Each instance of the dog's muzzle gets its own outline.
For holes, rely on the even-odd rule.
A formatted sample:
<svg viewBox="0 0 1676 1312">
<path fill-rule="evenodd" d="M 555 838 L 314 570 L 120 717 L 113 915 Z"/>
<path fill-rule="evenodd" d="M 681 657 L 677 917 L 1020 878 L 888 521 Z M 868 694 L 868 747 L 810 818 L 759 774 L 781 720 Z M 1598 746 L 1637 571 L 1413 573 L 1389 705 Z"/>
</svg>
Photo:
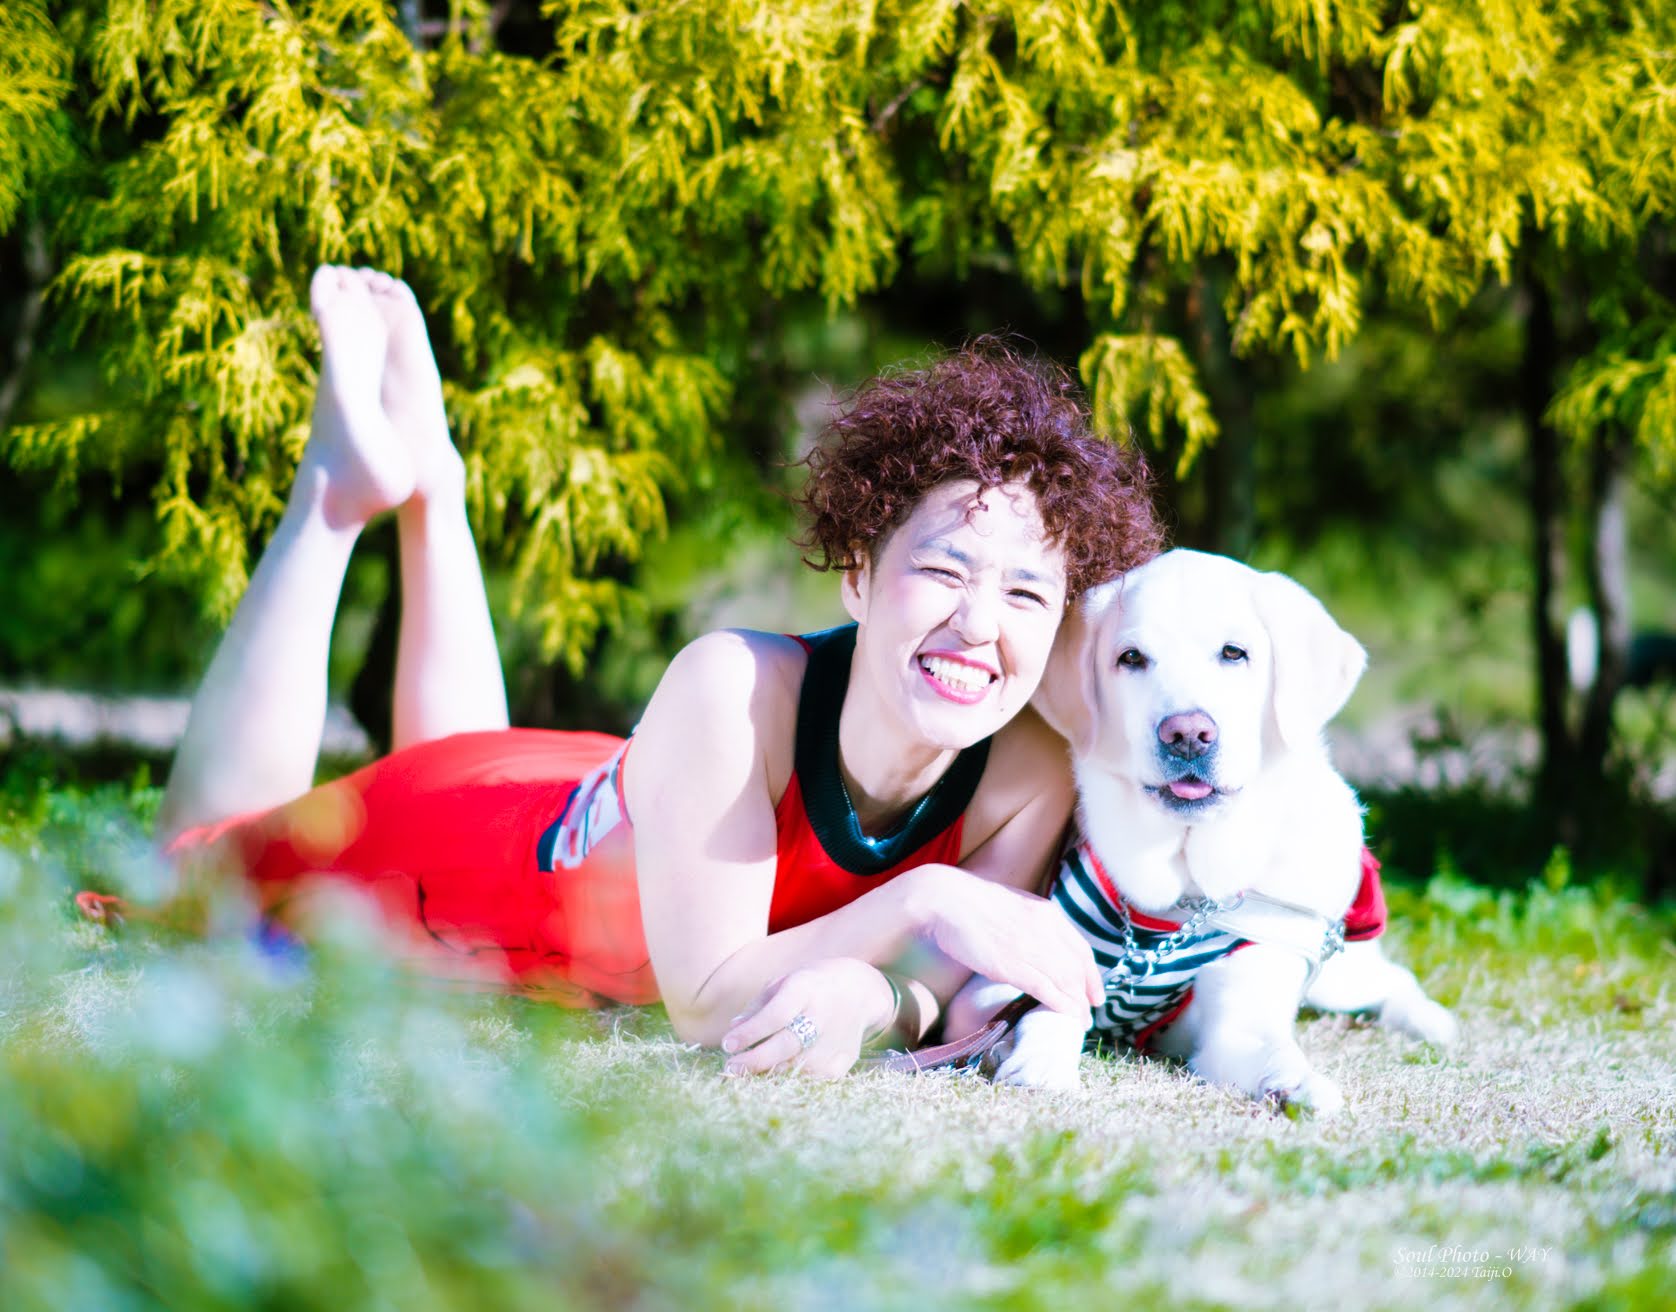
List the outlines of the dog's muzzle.
<svg viewBox="0 0 1676 1312">
<path fill-rule="evenodd" d="M 1215 805 L 1221 796 L 1215 785 L 1218 728 L 1215 721 L 1201 709 L 1173 713 L 1160 721 L 1156 731 L 1162 783 L 1148 788 L 1167 809 L 1178 814 L 1191 814 Z"/>
</svg>

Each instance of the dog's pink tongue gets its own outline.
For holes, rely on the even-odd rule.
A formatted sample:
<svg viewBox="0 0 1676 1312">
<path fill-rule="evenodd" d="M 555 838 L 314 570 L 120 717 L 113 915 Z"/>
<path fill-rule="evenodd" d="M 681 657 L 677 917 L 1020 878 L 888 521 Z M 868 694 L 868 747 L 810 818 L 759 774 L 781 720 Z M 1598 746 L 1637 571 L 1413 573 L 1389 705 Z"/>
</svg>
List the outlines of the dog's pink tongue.
<svg viewBox="0 0 1676 1312">
<path fill-rule="evenodd" d="M 1205 782 L 1194 780 L 1180 780 L 1170 784 L 1169 789 L 1173 795 L 1183 800 L 1199 800 L 1209 795 L 1213 790 L 1212 786 Z"/>
</svg>

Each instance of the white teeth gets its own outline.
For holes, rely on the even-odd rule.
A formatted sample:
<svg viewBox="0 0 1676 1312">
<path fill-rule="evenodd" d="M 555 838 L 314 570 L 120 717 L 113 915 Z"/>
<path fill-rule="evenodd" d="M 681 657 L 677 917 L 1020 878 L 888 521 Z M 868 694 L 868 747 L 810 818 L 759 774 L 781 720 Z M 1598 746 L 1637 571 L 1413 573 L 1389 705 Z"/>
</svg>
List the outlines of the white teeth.
<svg viewBox="0 0 1676 1312">
<path fill-rule="evenodd" d="M 976 692 L 987 688 L 992 680 L 988 673 L 979 669 L 941 657 L 921 657 L 922 666 L 938 681 L 958 690 L 970 692 Z"/>
</svg>

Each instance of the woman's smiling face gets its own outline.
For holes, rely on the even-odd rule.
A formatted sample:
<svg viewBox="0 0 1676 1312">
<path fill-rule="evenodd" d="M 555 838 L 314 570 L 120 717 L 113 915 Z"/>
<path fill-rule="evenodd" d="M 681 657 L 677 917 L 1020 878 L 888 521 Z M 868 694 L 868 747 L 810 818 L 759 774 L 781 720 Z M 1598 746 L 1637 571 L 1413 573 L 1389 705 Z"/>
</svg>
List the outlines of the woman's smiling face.
<svg viewBox="0 0 1676 1312">
<path fill-rule="evenodd" d="M 1066 605 L 1065 553 L 1048 539 L 1032 492 L 1011 483 L 980 493 L 974 481 L 954 481 L 934 487 L 859 568 L 844 575 L 843 594 L 846 608 L 859 625 L 856 660 L 877 708 L 931 749 L 960 750 L 996 732 L 1026 705 L 1038 685 Z"/>
</svg>

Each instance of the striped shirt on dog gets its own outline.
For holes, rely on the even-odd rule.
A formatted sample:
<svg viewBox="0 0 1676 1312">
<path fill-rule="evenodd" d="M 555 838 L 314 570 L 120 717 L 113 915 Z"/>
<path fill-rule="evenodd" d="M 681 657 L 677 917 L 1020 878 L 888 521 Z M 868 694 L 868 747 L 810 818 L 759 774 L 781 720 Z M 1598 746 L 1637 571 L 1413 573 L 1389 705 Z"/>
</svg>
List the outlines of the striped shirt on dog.
<svg viewBox="0 0 1676 1312">
<path fill-rule="evenodd" d="M 1178 921 L 1155 918 L 1136 909 L 1123 898 L 1090 846 L 1082 841 L 1064 854 L 1051 896 L 1088 940 L 1106 981 L 1107 999 L 1095 1012 L 1092 1033 L 1103 1040 L 1144 1049 L 1153 1036 L 1180 1014 L 1190 1000 L 1194 979 L 1200 970 L 1254 941 L 1210 924 L 1174 945 L 1148 969 L 1144 963 L 1135 963 L 1142 975 L 1125 968 L 1123 917 L 1126 910 L 1137 952 L 1157 951 L 1192 916 L 1189 908 L 1179 904 L 1170 911 L 1180 913 Z M 1368 941 L 1384 933 L 1387 916 L 1378 860 L 1364 847 L 1361 854 L 1361 881 L 1354 900 L 1334 930 L 1346 942 Z"/>
<path fill-rule="evenodd" d="M 1063 856 L 1052 897 L 1088 940 L 1106 981 L 1106 1000 L 1095 1010 L 1092 1033 L 1106 1042 L 1144 1048 L 1155 1033 L 1178 1015 L 1190 999 L 1194 980 L 1201 969 L 1246 945 L 1250 941 L 1220 929 L 1206 927 L 1177 944 L 1143 975 L 1133 975 L 1122 964 L 1125 957 L 1123 914 L 1127 910 L 1137 950 L 1154 950 L 1180 929 L 1180 923 L 1149 917 L 1126 903 L 1086 843 L 1078 843 Z M 1182 908 L 1182 920 L 1190 914 Z"/>
</svg>

